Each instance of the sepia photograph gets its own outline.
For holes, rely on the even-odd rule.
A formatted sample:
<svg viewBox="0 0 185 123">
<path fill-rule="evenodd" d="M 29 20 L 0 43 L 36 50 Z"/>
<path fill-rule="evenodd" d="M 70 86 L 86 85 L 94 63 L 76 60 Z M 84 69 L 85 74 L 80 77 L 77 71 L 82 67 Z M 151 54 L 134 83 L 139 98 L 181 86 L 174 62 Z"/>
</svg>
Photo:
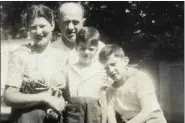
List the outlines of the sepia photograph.
<svg viewBox="0 0 185 123">
<path fill-rule="evenodd" d="M 1 117 L 0 122 L 3 123 L 184 123 L 184 1 L 0 1 L 0 30 L 1 52 Z"/>
</svg>

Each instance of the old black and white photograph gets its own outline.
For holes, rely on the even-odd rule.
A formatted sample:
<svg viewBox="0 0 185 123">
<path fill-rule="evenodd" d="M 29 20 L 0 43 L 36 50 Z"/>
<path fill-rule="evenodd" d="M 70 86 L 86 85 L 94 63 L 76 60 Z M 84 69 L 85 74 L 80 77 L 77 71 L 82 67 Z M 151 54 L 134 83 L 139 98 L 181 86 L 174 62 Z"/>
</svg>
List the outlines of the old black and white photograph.
<svg viewBox="0 0 185 123">
<path fill-rule="evenodd" d="M 0 24 L 1 58 L 1 117 L 0 122 L 5 123 L 184 123 L 184 1 L 0 1 Z"/>
</svg>

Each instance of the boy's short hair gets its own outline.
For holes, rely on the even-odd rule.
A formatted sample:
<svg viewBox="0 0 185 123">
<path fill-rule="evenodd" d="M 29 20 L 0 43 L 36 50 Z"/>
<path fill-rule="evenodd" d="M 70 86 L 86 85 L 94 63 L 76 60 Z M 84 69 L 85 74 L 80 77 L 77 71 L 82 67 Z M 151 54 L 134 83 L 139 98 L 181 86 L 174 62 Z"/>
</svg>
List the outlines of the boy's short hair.
<svg viewBox="0 0 185 123">
<path fill-rule="evenodd" d="M 125 57 L 125 54 L 123 48 L 116 44 L 110 44 L 108 45 L 107 45 L 100 51 L 99 56 L 99 60 L 101 63 L 105 63 L 113 53 L 116 57 Z"/>
<path fill-rule="evenodd" d="M 76 39 L 76 43 L 77 45 L 81 42 L 87 43 L 88 41 L 91 45 L 95 46 L 98 46 L 98 42 L 100 39 L 100 35 L 97 29 L 96 29 L 92 27 L 83 27 L 79 32 L 77 35 Z"/>
</svg>

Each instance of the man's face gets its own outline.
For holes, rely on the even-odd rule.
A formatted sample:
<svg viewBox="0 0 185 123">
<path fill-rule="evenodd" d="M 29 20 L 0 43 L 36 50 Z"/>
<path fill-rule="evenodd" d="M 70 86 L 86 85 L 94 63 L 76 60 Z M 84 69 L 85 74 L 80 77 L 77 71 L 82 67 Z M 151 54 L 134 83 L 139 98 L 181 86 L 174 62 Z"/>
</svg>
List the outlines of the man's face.
<svg viewBox="0 0 185 123">
<path fill-rule="evenodd" d="M 93 59 L 97 52 L 98 48 L 97 46 L 94 46 L 89 43 L 80 42 L 77 47 L 77 51 L 79 55 L 79 61 L 84 64 L 88 64 L 92 63 Z"/>
<path fill-rule="evenodd" d="M 116 57 L 113 53 L 103 65 L 109 77 L 111 77 L 114 81 L 118 81 L 119 80 L 123 77 L 125 73 L 125 69 L 128 63 L 128 61 L 127 57 Z"/>
<path fill-rule="evenodd" d="M 63 38 L 65 38 L 67 41 L 74 42 L 76 41 L 76 36 L 79 31 L 83 26 L 85 21 L 85 18 L 83 18 L 83 13 L 82 9 L 78 7 L 79 8 L 70 8 L 70 6 L 66 6 L 68 7 L 65 7 L 65 9 L 61 10 L 60 13 L 59 25 Z"/>
</svg>

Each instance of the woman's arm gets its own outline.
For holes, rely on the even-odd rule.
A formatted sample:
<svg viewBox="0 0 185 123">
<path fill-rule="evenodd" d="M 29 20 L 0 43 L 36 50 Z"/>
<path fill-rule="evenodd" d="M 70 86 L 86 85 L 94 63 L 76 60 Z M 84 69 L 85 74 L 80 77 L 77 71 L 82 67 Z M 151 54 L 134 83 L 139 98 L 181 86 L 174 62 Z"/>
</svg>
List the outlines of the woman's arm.
<svg viewBox="0 0 185 123">
<path fill-rule="evenodd" d="M 20 93 L 18 88 L 13 87 L 9 87 L 5 90 L 4 97 L 5 103 L 9 106 L 16 108 L 30 108 L 43 103 L 44 105 L 44 94 L 24 94 Z"/>
<path fill-rule="evenodd" d="M 10 87 L 5 90 L 4 100 L 5 98 L 5 103 L 10 106 L 16 108 L 30 108 L 40 104 L 44 104 L 49 108 L 53 109 L 55 111 L 60 114 L 64 109 L 65 108 L 64 104 L 64 100 L 62 100 L 56 97 L 50 95 L 50 93 L 46 92 L 41 93 L 37 94 L 24 94 L 20 93 L 18 88 Z"/>
</svg>

